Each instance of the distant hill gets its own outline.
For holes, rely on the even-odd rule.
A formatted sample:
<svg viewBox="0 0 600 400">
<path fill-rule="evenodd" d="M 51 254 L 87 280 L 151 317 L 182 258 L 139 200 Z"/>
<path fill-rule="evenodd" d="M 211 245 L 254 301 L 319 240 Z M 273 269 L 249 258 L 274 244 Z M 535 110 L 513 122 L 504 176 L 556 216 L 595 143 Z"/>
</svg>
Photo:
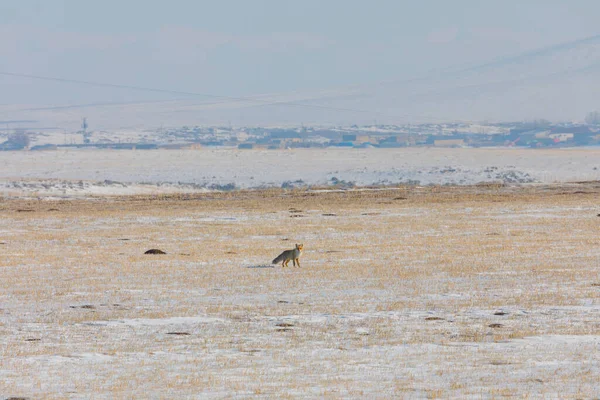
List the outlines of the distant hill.
<svg viewBox="0 0 600 400">
<path fill-rule="evenodd" d="M 165 125 L 234 123 L 238 125 L 297 124 L 326 124 L 371 123 L 375 120 L 380 123 L 412 123 L 477 120 L 499 121 L 506 120 L 531 120 L 541 118 L 552 120 L 583 120 L 587 112 L 600 110 L 600 35 L 597 35 L 475 65 L 426 73 L 417 78 L 304 93 L 270 94 L 241 99 L 206 99 L 199 96 L 182 96 L 178 99 L 152 102 L 143 102 L 67 105 L 48 107 L 14 106 L 0 106 L 1 118 L 9 120 L 34 120 L 70 129 L 77 129 L 82 116 L 87 116 L 98 128 L 105 129 L 119 127 L 154 127 Z"/>
<path fill-rule="evenodd" d="M 385 83 L 357 88 L 356 98 L 349 97 L 334 103 L 341 107 L 359 107 L 378 110 L 383 114 L 399 114 L 416 122 L 463 120 L 531 120 L 537 118 L 544 118 L 552 120 L 583 120 L 587 112 L 600 109 L 600 35 L 539 49 L 514 56 L 502 58 L 478 65 L 430 73 L 418 79 Z"/>
</svg>

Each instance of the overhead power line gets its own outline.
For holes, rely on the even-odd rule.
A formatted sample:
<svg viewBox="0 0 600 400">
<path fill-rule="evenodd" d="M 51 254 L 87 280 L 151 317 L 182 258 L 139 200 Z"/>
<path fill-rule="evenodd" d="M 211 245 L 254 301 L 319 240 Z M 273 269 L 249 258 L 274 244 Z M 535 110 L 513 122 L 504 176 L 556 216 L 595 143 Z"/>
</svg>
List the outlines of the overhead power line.
<svg viewBox="0 0 600 400">
<path fill-rule="evenodd" d="M 379 114 L 377 112 L 364 110 L 317 105 L 300 103 L 295 101 L 275 101 L 265 100 L 253 97 L 228 96 L 203 93 L 164 89 L 122 84 L 105 83 L 90 81 L 65 78 L 42 76 L 10 72 L 4 71 L 0 71 L 0 75 L 17 77 L 41 80 L 86 85 L 91 86 L 130 90 L 179 95 L 202 97 L 232 101 L 261 103 L 262 106 L 285 106 L 318 109 L 346 112 Z"/>
</svg>

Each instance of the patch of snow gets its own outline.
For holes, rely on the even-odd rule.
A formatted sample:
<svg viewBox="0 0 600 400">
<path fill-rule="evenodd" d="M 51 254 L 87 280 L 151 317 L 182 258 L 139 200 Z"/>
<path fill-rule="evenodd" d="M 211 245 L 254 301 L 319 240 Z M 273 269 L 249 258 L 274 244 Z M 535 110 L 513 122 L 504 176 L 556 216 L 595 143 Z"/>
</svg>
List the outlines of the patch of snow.
<svg viewBox="0 0 600 400">
<path fill-rule="evenodd" d="M 196 316 L 192 317 L 179 317 L 148 319 L 128 319 L 118 320 L 94 321 L 84 322 L 83 324 L 94 326 L 96 325 L 101 326 L 106 326 L 125 325 L 134 327 L 137 326 L 155 326 L 178 325 L 187 325 L 202 324 L 220 322 L 225 322 L 226 320 L 218 318 L 203 316 Z"/>
</svg>

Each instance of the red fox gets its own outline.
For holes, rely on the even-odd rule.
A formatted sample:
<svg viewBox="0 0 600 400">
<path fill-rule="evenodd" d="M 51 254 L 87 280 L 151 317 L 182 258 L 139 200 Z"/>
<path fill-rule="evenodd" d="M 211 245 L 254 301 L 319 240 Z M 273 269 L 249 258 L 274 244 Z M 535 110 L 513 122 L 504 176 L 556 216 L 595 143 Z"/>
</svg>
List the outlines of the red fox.
<svg viewBox="0 0 600 400">
<path fill-rule="evenodd" d="M 271 263 L 276 264 L 282 261 L 282 267 L 286 267 L 290 260 L 293 261 L 293 265 L 300 267 L 299 259 L 302 254 L 303 248 L 303 244 L 296 244 L 294 249 L 284 251 L 277 257 Z"/>
</svg>

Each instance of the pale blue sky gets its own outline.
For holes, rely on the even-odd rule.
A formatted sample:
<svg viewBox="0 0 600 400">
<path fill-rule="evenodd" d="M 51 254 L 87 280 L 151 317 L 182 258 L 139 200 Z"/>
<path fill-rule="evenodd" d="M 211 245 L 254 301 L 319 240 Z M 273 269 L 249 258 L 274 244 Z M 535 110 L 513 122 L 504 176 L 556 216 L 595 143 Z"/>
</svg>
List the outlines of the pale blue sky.
<svg viewBox="0 0 600 400">
<path fill-rule="evenodd" d="M 513 0 L 491 1 L 477 0 L 433 1 L 373 0 L 222 0 L 218 1 L 186 0 L 157 1 L 147 0 L 14 0 L 0 0 L 0 71 L 234 96 L 317 90 L 411 78 L 452 66 L 470 66 L 555 44 L 600 34 L 600 2 L 593 0 Z M 161 99 L 163 95 L 88 88 L 77 85 L 38 81 L 22 78 L 0 76 L 0 103 L 55 104 L 99 101 Z"/>
</svg>

